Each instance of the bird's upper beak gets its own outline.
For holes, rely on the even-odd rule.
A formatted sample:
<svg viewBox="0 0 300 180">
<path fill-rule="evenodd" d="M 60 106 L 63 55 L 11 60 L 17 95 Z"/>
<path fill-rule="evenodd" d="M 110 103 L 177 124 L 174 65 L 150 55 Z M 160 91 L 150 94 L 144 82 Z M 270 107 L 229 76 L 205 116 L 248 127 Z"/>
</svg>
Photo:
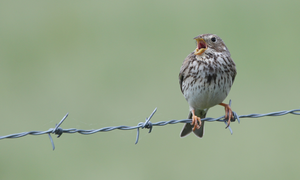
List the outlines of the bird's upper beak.
<svg viewBox="0 0 300 180">
<path fill-rule="evenodd" d="M 207 45 L 204 39 L 202 38 L 198 38 L 196 39 L 197 43 L 197 47 L 194 53 L 196 55 L 201 55 L 206 49 L 207 51 Z"/>
</svg>

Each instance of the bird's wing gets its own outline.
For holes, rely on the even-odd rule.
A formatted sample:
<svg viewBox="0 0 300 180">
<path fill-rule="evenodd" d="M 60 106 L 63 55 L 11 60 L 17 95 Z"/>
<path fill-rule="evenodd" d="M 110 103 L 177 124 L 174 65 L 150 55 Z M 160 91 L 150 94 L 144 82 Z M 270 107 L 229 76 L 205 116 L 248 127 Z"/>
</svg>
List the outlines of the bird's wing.
<svg viewBox="0 0 300 180">
<path fill-rule="evenodd" d="M 179 78 L 179 82 L 182 94 L 183 92 L 182 87 L 182 83 L 183 81 L 186 77 L 188 75 L 186 70 L 187 70 L 189 63 L 191 60 L 193 56 L 195 58 L 194 52 L 191 53 L 191 54 L 186 57 L 180 69 Z"/>
<path fill-rule="evenodd" d="M 234 81 L 237 73 L 234 61 L 233 61 L 231 57 L 229 57 L 228 60 L 231 61 L 232 64 L 233 62 L 234 66 L 233 67 L 229 67 L 231 68 L 232 76 L 232 85 Z"/>
</svg>

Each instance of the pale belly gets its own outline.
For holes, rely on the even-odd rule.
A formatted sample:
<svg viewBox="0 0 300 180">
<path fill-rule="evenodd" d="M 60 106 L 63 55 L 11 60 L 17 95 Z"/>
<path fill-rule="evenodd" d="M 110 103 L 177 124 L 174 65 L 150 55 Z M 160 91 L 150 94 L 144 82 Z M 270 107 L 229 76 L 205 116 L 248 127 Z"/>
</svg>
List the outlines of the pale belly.
<svg viewBox="0 0 300 180">
<path fill-rule="evenodd" d="M 205 110 L 203 109 L 208 109 L 218 104 L 223 102 L 223 101 L 227 96 L 230 90 L 232 84 L 231 79 L 224 79 L 219 81 L 218 85 L 215 83 L 207 84 L 209 83 L 201 83 L 197 82 L 192 85 L 188 86 L 184 92 L 184 96 L 188 102 L 189 106 L 190 106 L 190 110 L 196 109 Z M 189 82 L 188 80 L 184 82 Z"/>
</svg>

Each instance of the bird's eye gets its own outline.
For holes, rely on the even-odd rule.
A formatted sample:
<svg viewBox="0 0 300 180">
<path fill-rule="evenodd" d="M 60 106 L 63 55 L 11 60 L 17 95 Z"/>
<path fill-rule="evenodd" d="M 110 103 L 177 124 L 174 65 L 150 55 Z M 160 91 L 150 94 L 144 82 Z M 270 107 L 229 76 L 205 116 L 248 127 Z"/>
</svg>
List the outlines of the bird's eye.
<svg viewBox="0 0 300 180">
<path fill-rule="evenodd" d="M 214 37 L 212 37 L 211 40 L 212 42 L 216 42 L 216 38 Z"/>
</svg>

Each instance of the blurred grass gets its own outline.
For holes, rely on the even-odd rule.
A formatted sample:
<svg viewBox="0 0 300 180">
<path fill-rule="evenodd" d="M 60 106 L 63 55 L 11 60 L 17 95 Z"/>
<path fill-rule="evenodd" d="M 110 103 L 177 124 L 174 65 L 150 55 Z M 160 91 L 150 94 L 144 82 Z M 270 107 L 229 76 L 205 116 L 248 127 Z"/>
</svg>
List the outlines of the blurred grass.
<svg viewBox="0 0 300 180">
<path fill-rule="evenodd" d="M 158 110 L 153 118 L 153 122 L 165 120 L 186 118 L 188 113 L 188 105 L 181 94 L 178 83 L 178 74 L 182 61 L 195 47 L 193 37 L 203 33 L 216 33 L 225 41 L 237 66 L 238 75 L 226 102 L 231 98 L 233 102 L 232 108 L 239 114 L 262 113 L 299 108 L 299 70 L 298 43 L 300 39 L 297 35 L 300 29 L 299 18 L 299 1 L 142 1 L 125 1 L 0 1 L 0 58 L 1 94 L 0 135 L 35 130 L 46 130 L 53 126 L 69 111 L 69 117 L 61 127 L 66 128 L 94 129 L 108 126 L 123 125 L 135 125 L 143 120 L 158 106 Z M 60 139 L 55 139 L 56 150 L 52 152 L 48 136 L 30 136 L 18 139 L 1 141 L 0 170 L 0 179 L 51 179 L 59 177 L 65 179 L 99 178 L 104 179 L 188 179 L 192 178 L 213 179 L 298 179 L 300 175 L 298 169 L 299 165 L 298 116 L 287 115 L 282 117 L 268 117 L 256 119 L 243 119 L 241 124 L 233 123 L 233 136 L 227 131 L 222 123 L 206 123 L 206 135 L 201 141 L 192 135 L 180 140 L 179 135 L 182 125 L 172 125 L 154 128 L 151 134 L 142 130 L 139 145 L 134 145 L 136 131 L 116 131 L 85 136 L 64 134 Z M 208 113 L 208 117 L 218 117 L 224 114 L 222 107 L 214 107 Z"/>
</svg>

